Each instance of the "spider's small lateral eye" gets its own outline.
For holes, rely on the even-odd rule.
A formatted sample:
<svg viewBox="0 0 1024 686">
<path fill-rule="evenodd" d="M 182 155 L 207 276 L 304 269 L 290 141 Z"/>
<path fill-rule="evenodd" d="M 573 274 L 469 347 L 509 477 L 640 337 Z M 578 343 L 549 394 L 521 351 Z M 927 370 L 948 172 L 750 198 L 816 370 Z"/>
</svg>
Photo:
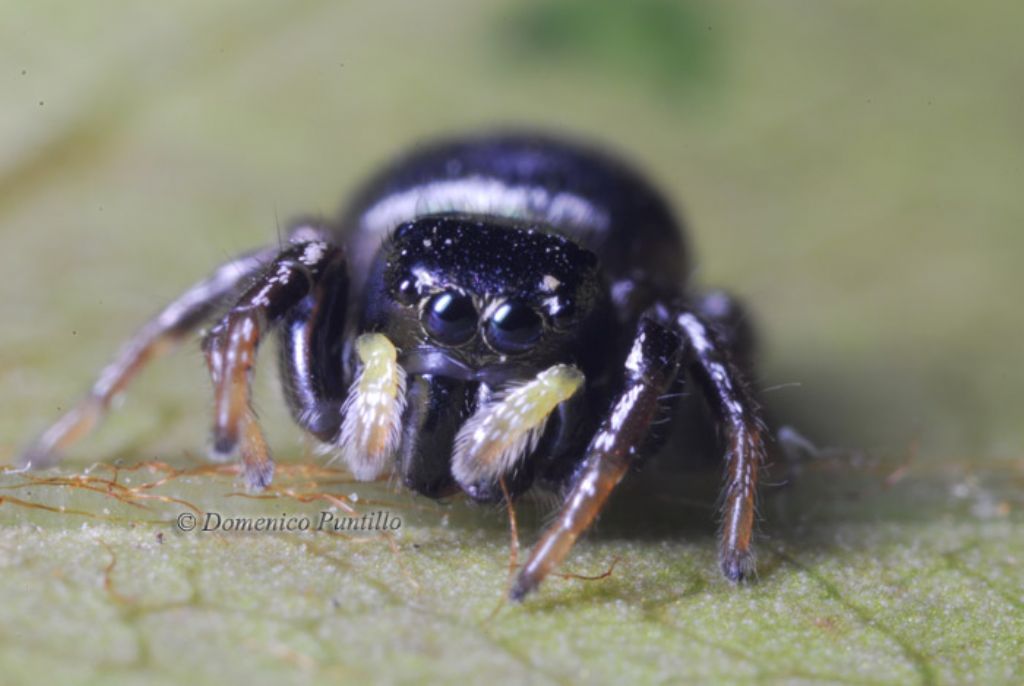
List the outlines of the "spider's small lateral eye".
<svg viewBox="0 0 1024 686">
<path fill-rule="evenodd" d="M 533 347 L 540 338 L 543 328 L 543 323 L 540 317 L 534 309 L 525 303 L 516 301 L 509 301 L 500 305 L 494 312 L 487 325 L 487 337 L 494 348 L 501 352 L 508 353 L 514 353 L 523 352 Z"/>
<path fill-rule="evenodd" d="M 422 321 L 425 331 L 438 342 L 450 345 L 456 345 L 464 343 L 471 339 L 476 331 L 478 319 L 476 310 L 470 297 L 457 291 L 446 291 L 432 296 L 422 312 Z"/>
<path fill-rule="evenodd" d="M 577 310 L 575 302 L 571 297 L 563 296 L 549 298 L 545 303 L 545 309 L 548 317 L 555 329 L 561 330 L 569 328 L 576 316 Z"/>
<path fill-rule="evenodd" d="M 397 301 L 403 305 L 411 305 L 416 302 L 419 294 L 415 282 L 411 279 L 403 279 L 395 289 L 395 297 Z"/>
</svg>

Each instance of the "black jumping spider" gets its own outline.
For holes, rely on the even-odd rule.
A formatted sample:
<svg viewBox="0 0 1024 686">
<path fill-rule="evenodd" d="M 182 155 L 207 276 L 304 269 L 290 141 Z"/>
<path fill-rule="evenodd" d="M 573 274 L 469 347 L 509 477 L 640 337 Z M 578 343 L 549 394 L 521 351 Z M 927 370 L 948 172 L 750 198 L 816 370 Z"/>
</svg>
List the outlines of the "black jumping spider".
<svg viewBox="0 0 1024 686">
<path fill-rule="evenodd" d="M 42 465 L 91 430 L 138 371 L 213 317 L 220 317 L 202 342 L 215 394 L 213 448 L 217 457 L 240 456 L 248 485 L 256 490 L 270 483 L 274 468 L 250 403 L 250 381 L 259 341 L 276 327 L 286 396 L 295 422 L 338 452 L 358 479 L 371 480 L 395 468 L 408 487 L 434 498 L 460 489 L 479 502 L 499 500 L 504 486 L 515 497 L 537 481 L 565 495 L 560 514 L 537 544 L 511 591 L 516 600 L 537 587 L 590 525 L 627 471 L 659 446 L 651 426 L 678 411 L 673 388 L 685 377 L 705 397 L 723 436 L 726 470 L 721 565 L 725 577 L 738 582 L 753 571 L 751 544 L 758 470 L 764 459 L 764 431 L 758 408 L 736 363 L 748 353 L 739 307 L 719 291 L 702 293 L 688 288 L 689 262 L 681 229 L 664 201 L 641 177 L 613 158 L 551 137 L 508 135 L 453 140 L 420 149 L 379 174 L 338 221 L 303 220 L 292 227 L 287 245 L 252 252 L 223 265 L 148 322 L 102 373 L 86 399 L 48 429 L 22 457 L 26 465 Z"/>
</svg>

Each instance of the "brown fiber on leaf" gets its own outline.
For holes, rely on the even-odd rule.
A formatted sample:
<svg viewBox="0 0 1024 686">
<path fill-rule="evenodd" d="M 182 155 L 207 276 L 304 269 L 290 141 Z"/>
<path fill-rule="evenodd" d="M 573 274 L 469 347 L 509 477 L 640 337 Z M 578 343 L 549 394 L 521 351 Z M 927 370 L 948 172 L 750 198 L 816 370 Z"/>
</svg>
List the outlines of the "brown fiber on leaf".
<svg viewBox="0 0 1024 686">
<path fill-rule="evenodd" d="M 513 502 L 503 476 L 501 477 L 499 483 L 508 511 L 510 534 L 508 572 L 508 576 L 505 590 L 498 603 L 489 615 L 485 618 L 484 623 L 488 623 L 495 618 L 500 611 L 508 603 L 508 595 L 514 584 L 516 572 L 518 565 L 518 557 L 520 546 L 518 532 L 518 524 Z"/>
<path fill-rule="evenodd" d="M 612 561 L 608 568 L 602 573 L 595 575 L 583 575 L 571 573 L 559 573 L 555 572 L 550 575 L 568 580 L 597 581 L 611 577 L 615 568 L 621 560 L 617 555 Z"/>
<path fill-rule="evenodd" d="M 106 550 L 110 556 L 110 561 L 104 569 L 104 589 L 113 600 L 118 604 L 127 605 L 135 604 L 136 600 L 126 596 L 117 591 L 113 581 L 113 571 L 118 561 L 116 553 L 112 547 L 104 541 L 100 540 L 99 542 Z"/>
</svg>

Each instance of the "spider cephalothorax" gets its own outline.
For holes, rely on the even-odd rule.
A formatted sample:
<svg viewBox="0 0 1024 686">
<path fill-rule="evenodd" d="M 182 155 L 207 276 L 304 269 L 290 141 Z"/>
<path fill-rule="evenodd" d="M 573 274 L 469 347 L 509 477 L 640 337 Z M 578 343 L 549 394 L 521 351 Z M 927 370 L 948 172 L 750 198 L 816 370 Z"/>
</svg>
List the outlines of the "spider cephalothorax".
<svg viewBox="0 0 1024 686">
<path fill-rule="evenodd" d="M 424 347 L 444 350 L 454 359 L 476 370 L 526 360 L 535 366 L 576 352 L 570 349 L 598 303 L 601 290 L 596 255 L 562 235 L 545 232 L 543 228 L 501 219 L 435 215 L 402 225 L 383 247 L 366 286 L 362 329 L 386 332 L 403 348 Z"/>
<path fill-rule="evenodd" d="M 660 195 L 623 163 L 587 148 L 540 136 L 504 135 L 450 141 L 419 150 L 378 175 L 338 221 L 296 221 L 286 247 L 261 250 L 235 259 L 189 290 L 144 327 L 102 374 L 86 399 L 44 433 L 22 456 L 27 464 L 40 466 L 89 431 L 140 367 L 219 312 L 225 297 L 234 300 L 203 340 L 214 391 L 213 449 L 217 457 L 240 456 L 248 486 L 260 490 L 272 480 L 273 464 L 251 406 L 250 381 L 258 344 L 272 328 L 278 330 L 285 393 L 295 421 L 345 461 L 356 477 L 367 481 L 397 470 L 406 486 L 431 497 L 459 490 L 482 502 L 519 494 L 538 481 L 564 495 L 563 508 L 520 573 L 511 595 L 518 599 L 537 586 L 599 513 L 616 484 L 662 442 L 651 428 L 679 411 L 675 385 L 692 384 L 703 394 L 721 431 L 727 466 L 721 560 L 724 575 L 737 582 L 753 570 L 751 543 L 758 469 L 764 458 L 763 425 L 739 367 L 748 360 L 750 334 L 738 306 L 720 291 L 702 293 L 689 287 L 687 253 L 680 228 Z"/>
</svg>

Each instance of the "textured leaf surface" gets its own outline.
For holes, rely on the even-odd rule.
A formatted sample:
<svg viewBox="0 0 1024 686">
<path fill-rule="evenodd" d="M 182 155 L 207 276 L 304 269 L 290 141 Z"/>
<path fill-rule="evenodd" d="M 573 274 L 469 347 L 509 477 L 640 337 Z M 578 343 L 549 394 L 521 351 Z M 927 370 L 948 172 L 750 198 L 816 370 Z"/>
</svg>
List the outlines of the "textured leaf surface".
<svg viewBox="0 0 1024 686">
<path fill-rule="evenodd" d="M 0 35 L 0 399 L 0 461 L 5 461 L 79 392 L 134 326 L 226 256 L 275 238 L 275 227 L 298 213 L 328 212 L 381 160 L 428 134 L 518 121 L 570 130 L 628 151 L 687 213 L 703 283 L 729 286 L 749 300 L 764 338 L 762 389 L 774 416 L 830 449 L 773 467 L 762 505 L 759 580 L 734 590 L 715 571 L 716 472 L 657 466 L 628 480 L 596 530 L 578 547 L 562 572 L 595 578 L 552 578 L 526 605 L 498 607 L 509 577 L 508 525 L 504 512 L 458 501 L 434 503 L 380 484 L 357 484 L 313 454 L 284 415 L 270 364 L 261 367 L 256 397 L 281 469 L 268 499 L 245 498 L 230 469 L 209 467 L 201 457 L 210 403 L 201 359 L 192 349 L 148 371 L 114 418 L 52 473 L 0 473 L 0 656 L 4 683 L 336 683 L 347 678 L 380 681 L 951 684 L 1019 682 L 1024 668 L 1024 483 L 1018 262 L 1022 251 L 1019 12 L 1001 3 L 698 4 L 681 11 L 652 0 L 627 21 L 613 5 L 566 4 L 560 11 L 449 1 L 435 3 L 89 3 L 4 3 Z M 342 517 L 345 507 L 402 518 L 394 534 L 180 532 L 178 515 Z M 524 547 L 534 540 L 551 504 L 531 500 L 518 506 Z"/>
</svg>

